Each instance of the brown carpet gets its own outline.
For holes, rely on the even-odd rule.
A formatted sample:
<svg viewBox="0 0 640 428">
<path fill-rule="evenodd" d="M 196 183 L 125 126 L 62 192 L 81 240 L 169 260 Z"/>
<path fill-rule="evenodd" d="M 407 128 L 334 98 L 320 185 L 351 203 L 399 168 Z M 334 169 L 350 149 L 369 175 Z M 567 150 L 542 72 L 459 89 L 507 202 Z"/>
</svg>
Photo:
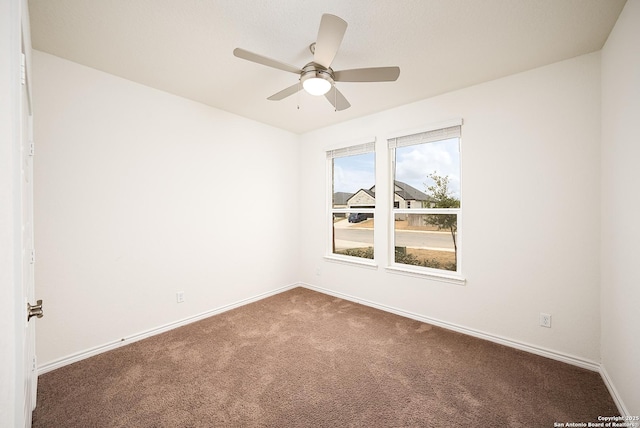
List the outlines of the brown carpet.
<svg viewBox="0 0 640 428">
<path fill-rule="evenodd" d="M 34 414 L 34 427 L 471 427 L 553 427 L 555 422 L 596 422 L 598 416 L 619 415 L 599 374 L 590 371 L 450 331 L 309 290 L 298 288 L 87 359 L 42 375 L 39 380 L 38 405 Z"/>
</svg>

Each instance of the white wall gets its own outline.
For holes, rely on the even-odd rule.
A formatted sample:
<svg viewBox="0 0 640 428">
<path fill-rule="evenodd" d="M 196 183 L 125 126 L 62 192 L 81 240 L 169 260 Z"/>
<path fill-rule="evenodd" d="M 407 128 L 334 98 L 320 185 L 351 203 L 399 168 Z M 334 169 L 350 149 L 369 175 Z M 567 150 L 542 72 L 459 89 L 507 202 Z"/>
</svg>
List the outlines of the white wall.
<svg viewBox="0 0 640 428">
<path fill-rule="evenodd" d="M 302 253 L 299 275 L 305 283 L 441 321 L 572 356 L 591 365 L 600 361 L 599 249 L 600 95 L 600 55 L 594 53 L 422 101 L 370 116 L 305 134 L 301 142 L 301 219 L 300 245 Z M 463 286 L 390 273 L 384 269 L 387 232 L 381 228 L 375 237 L 377 269 L 364 268 L 330 262 L 324 259 L 326 244 L 326 170 L 324 150 L 329 146 L 373 136 L 377 136 L 377 199 L 376 224 L 384 225 L 389 217 L 387 136 L 399 130 L 420 128 L 432 123 L 460 117 L 464 118 L 462 146 L 463 270 L 468 282 Z M 550 329 L 538 326 L 540 312 L 552 313 L 553 325 Z"/>
<path fill-rule="evenodd" d="M 298 206 L 297 162 L 298 136 L 113 76 L 40 52 L 33 52 L 34 80 L 36 158 L 35 162 L 36 290 L 38 298 L 43 298 L 46 316 L 37 323 L 37 347 L 40 365 L 247 298 L 297 282 L 297 217 L 289 214 Z M 184 291 L 185 303 L 176 304 L 177 291 Z M 246 200 L 250 200 L 252 209 L 246 209 Z"/>
<path fill-rule="evenodd" d="M 640 415 L 640 320 L 638 316 L 640 301 L 640 272 L 638 268 L 638 256 L 640 252 L 640 201 L 637 196 L 640 179 L 640 141 L 638 123 L 640 119 L 640 0 L 629 0 L 619 18 L 602 51 L 602 219 L 602 344 L 602 363 L 626 408 L 629 415 Z"/>
</svg>

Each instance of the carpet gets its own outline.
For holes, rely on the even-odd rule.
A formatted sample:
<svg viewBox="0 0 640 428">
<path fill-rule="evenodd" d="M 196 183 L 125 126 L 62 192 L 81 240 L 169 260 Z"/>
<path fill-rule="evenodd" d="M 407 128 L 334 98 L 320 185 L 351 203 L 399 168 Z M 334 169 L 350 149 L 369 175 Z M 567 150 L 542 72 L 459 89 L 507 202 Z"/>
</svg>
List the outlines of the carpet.
<svg viewBox="0 0 640 428">
<path fill-rule="evenodd" d="M 615 405 L 598 373 L 409 319 L 303 288 L 297 288 L 40 375 L 33 427 L 453 427 L 553 427 L 555 422 L 597 422 L 598 416 L 619 415 Z"/>
</svg>

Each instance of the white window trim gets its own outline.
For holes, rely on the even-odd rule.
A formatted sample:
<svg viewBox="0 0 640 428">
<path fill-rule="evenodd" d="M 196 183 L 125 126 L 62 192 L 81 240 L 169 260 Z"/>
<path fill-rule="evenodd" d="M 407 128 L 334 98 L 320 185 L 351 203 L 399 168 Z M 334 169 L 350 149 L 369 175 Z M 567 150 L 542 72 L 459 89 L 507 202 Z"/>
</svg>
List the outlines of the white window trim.
<svg viewBox="0 0 640 428">
<path fill-rule="evenodd" d="M 431 269 L 433 268 L 417 267 L 413 268 L 409 265 L 406 265 L 393 263 L 392 265 L 385 267 L 386 271 L 394 274 L 398 274 L 421 278 L 423 278 L 460 285 L 466 285 L 466 279 L 463 275 L 455 274 L 447 275 L 441 270 Z"/>
<path fill-rule="evenodd" d="M 412 209 L 396 209 L 391 205 L 387 208 L 389 212 L 389 221 L 388 232 L 389 236 L 387 253 L 388 257 L 388 264 L 385 269 L 389 273 L 405 275 L 414 277 L 423 278 L 459 285 L 466 285 L 466 279 L 463 275 L 462 254 L 463 229 L 461 208 L 435 209 L 420 208 Z M 456 243 L 458 248 L 457 267 L 457 273 L 439 269 L 395 263 L 395 214 L 409 213 L 414 214 L 448 214 L 453 212 L 457 213 L 458 231 Z M 389 135 L 386 140 L 389 154 L 389 183 L 394 183 L 395 177 L 395 148 L 405 146 L 404 144 L 397 145 L 397 139 L 410 136 L 463 125 L 463 118 L 459 118 L 431 124 L 425 127 L 411 130 L 399 131 Z M 462 202 L 462 137 L 460 128 L 459 142 L 460 148 L 461 200 Z M 391 197 L 393 201 L 394 186 L 391 186 Z"/>
<path fill-rule="evenodd" d="M 328 261 L 333 262 L 350 265 L 361 267 L 377 269 L 378 265 L 375 261 L 375 259 L 367 259 L 358 257 L 342 255 L 338 254 L 332 253 L 324 256 L 324 259 Z M 374 258 L 375 256 L 375 250 L 374 252 Z"/>
<path fill-rule="evenodd" d="M 332 162 L 328 162 L 335 158 L 360 154 L 373 153 L 376 160 L 374 167 L 374 178 L 376 175 L 377 163 L 376 148 L 376 137 L 368 137 L 347 143 L 343 143 L 325 148 L 326 158 L 326 176 L 327 188 L 325 205 L 327 210 L 327 232 L 324 259 L 329 261 L 352 265 L 377 269 L 375 245 L 375 240 L 376 228 L 373 229 L 374 237 L 374 242 L 372 245 L 374 249 L 374 259 L 370 259 L 333 253 L 333 213 L 363 213 L 375 215 L 375 208 L 355 208 L 333 209 L 333 177 Z"/>
</svg>

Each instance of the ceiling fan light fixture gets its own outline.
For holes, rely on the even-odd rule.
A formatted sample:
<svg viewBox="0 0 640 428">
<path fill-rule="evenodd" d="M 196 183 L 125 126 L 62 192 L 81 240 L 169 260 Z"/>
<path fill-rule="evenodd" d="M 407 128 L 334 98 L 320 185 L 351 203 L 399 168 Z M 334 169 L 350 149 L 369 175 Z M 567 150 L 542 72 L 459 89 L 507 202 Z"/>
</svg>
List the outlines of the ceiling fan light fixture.
<svg viewBox="0 0 640 428">
<path fill-rule="evenodd" d="M 307 65 L 303 70 L 300 80 L 306 92 L 312 95 L 317 96 L 325 95 L 331 88 L 334 82 L 330 72 L 320 69 L 313 65 Z"/>
<path fill-rule="evenodd" d="M 331 88 L 331 83 L 323 78 L 313 77 L 306 79 L 303 83 L 303 88 L 310 94 L 316 96 L 320 96 L 326 94 Z"/>
</svg>

